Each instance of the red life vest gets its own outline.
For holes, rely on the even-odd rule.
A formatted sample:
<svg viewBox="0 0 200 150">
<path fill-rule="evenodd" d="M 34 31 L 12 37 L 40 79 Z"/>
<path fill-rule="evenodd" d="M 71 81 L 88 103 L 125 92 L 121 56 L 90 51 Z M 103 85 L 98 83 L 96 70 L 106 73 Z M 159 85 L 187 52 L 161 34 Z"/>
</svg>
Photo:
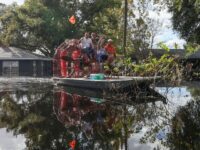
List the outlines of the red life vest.
<svg viewBox="0 0 200 150">
<path fill-rule="evenodd" d="M 67 53 L 67 52 L 68 51 L 64 50 L 60 52 L 60 59 L 61 57 L 60 61 L 61 75 L 62 77 L 66 77 L 67 75 L 67 62 L 63 59 L 61 58 L 66 57 Z"/>
<path fill-rule="evenodd" d="M 76 60 L 81 57 L 81 51 L 78 49 L 77 49 L 73 51 L 71 56 L 72 58 L 72 60 Z"/>
</svg>

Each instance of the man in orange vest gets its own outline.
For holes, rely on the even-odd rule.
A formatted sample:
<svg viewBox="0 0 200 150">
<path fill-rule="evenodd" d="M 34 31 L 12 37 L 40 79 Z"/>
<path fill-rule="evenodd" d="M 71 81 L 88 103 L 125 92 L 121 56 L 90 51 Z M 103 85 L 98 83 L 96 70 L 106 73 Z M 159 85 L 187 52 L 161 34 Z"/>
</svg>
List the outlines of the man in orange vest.
<svg viewBox="0 0 200 150">
<path fill-rule="evenodd" d="M 108 55 L 108 59 L 107 59 L 109 63 L 112 63 L 114 59 L 116 56 L 116 49 L 113 44 L 113 40 L 112 39 L 108 39 L 108 43 L 104 46 L 106 47 L 104 47 Z"/>
</svg>

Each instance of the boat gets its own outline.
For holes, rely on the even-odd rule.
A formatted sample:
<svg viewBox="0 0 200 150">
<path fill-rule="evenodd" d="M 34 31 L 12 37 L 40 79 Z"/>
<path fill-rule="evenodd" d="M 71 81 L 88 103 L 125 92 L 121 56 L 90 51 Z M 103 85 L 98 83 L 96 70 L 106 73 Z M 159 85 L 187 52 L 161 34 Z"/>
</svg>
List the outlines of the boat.
<svg viewBox="0 0 200 150">
<path fill-rule="evenodd" d="M 123 76 L 119 76 L 117 77 L 107 78 L 99 80 L 96 80 L 88 78 L 68 78 L 54 77 L 53 79 L 56 85 L 60 85 L 76 87 L 89 89 L 100 90 L 107 90 L 120 89 L 136 86 L 134 87 L 148 86 L 156 80 L 159 78 L 157 77 L 133 77 Z"/>
<path fill-rule="evenodd" d="M 148 86 L 155 81 L 159 77 L 142 77 L 120 76 L 114 76 L 110 74 L 110 75 L 104 71 L 103 66 L 104 62 L 100 62 L 95 58 L 89 58 L 89 56 L 83 51 L 78 47 L 78 41 L 74 39 L 68 41 L 66 41 L 61 44 L 56 50 L 56 52 L 54 58 L 54 70 L 54 75 L 53 80 L 56 85 L 60 85 L 76 87 L 83 88 L 99 90 L 105 90 L 122 89 L 133 86 L 136 87 L 141 87 Z"/>
</svg>

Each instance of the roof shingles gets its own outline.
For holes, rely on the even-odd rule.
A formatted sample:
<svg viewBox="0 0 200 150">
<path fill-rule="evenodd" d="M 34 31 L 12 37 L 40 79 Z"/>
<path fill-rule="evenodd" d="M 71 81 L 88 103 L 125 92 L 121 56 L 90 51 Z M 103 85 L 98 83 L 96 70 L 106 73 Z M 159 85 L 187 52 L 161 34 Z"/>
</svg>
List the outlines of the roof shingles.
<svg viewBox="0 0 200 150">
<path fill-rule="evenodd" d="M 6 60 L 52 60 L 49 58 L 45 57 L 36 55 L 30 52 L 23 50 L 19 48 L 13 47 L 0 47 L 0 60 L 3 60 L 1 59 Z"/>
</svg>

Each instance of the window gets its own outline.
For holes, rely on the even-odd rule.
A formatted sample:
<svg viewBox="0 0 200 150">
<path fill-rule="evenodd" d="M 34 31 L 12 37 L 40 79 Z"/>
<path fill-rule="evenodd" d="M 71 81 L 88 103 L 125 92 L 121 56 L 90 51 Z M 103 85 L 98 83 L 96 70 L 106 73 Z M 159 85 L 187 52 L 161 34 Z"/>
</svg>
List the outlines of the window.
<svg viewBox="0 0 200 150">
<path fill-rule="evenodd" d="M 10 77 L 15 76 L 19 76 L 19 62 L 17 61 L 3 61 L 3 76 Z"/>
</svg>

